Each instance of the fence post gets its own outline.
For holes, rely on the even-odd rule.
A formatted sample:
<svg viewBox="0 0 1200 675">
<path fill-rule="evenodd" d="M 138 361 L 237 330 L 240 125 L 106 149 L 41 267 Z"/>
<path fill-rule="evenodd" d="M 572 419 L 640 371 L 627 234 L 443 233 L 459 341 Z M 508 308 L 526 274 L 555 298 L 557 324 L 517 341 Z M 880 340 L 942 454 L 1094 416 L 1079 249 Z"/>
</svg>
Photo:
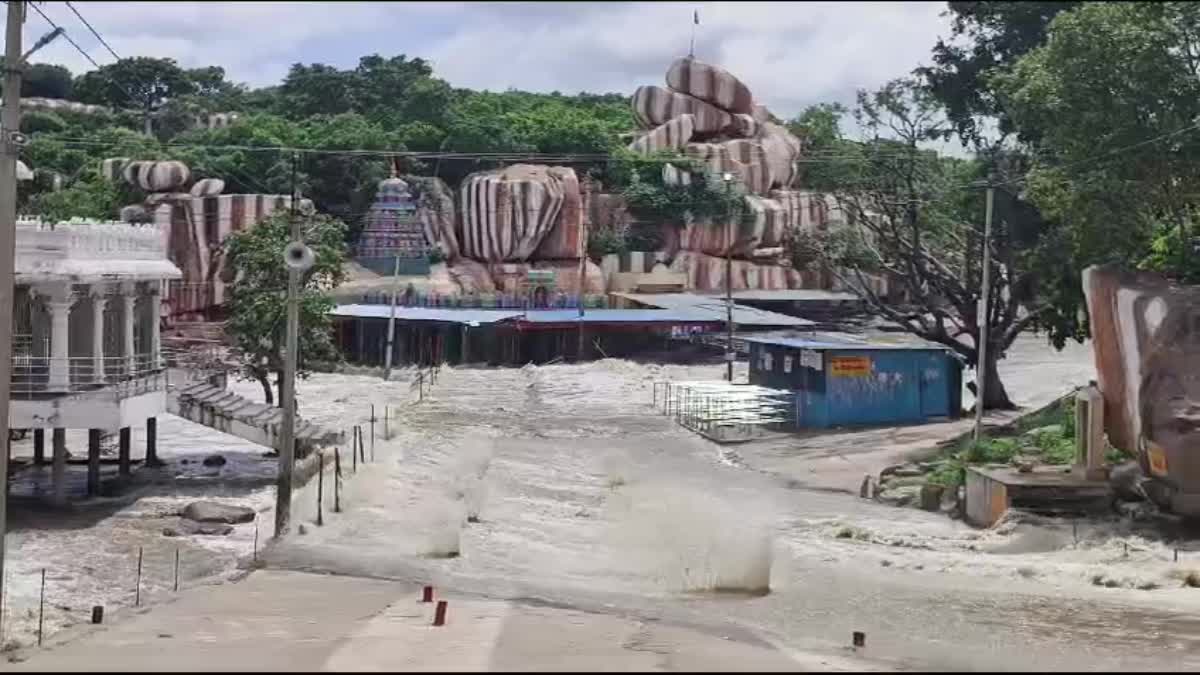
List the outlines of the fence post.
<svg viewBox="0 0 1200 675">
<path fill-rule="evenodd" d="M 375 440 L 376 437 L 375 430 L 376 417 L 374 404 L 371 404 L 370 428 L 371 432 L 371 452 L 372 458 L 374 458 Z M 363 461 L 365 462 L 365 453 L 364 451 Z"/>
<path fill-rule="evenodd" d="M 180 549 L 177 547 L 175 551 L 174 568 L 174 592 L 179 592 L 180 555 Z"/>
<path fill-rule="evenodd" d="M 389 408 L 386 404 L 384 407 L 383 426 L 383 437 L 385 441 L 390 440 L 389 417 Z M 375 459 L 374 453 L 372 447 L 372 461 L 376 460 Z"/>
<path fill-rule="evenodd" d="M 366 446 L 364 433 L 360 424 L 359 429 L 359 442 L 360 462 L 365 465 L 366 461 Z"/>
<path fill-rule="evenodd" d="M 139 546 L 136 580 L 135 597 L 135 606 L 140 606 L 140 584 L 142 572 L 143 556 L 143 547 Z"/>
<path fill-rule="evenodd" d="M 46 572 L 45 568 L 42 568 L 41 573 L 41 582 L 39 602 L 39 608 L 38 629 L 37 633 L 38 641 L 38 645 L 41 646 L 43 641 L 44 613 L 45 582 L 46 578 Z"/>
<path fill-rule="evenodd" d="M 358 452 L 357 447 L 359 439 L 358 431 L 360 427 L 356 426 L 352 430 L 352 474 L 356 474 L 357 470 L 357 464 Z"/>
<path fill-rule="evenodd" d="M 323 477 L 324 473 L 323 458 L 323 452 L 318 449 L 317 458 L 318 464 L 317 499 L 317 526 L 323 526 L 323 515 L 322 511 L 323 493 Z"/>
<path fill-rule="evenodd" d="M 335 457 L 334 496 L 334 513 L 341 513 L 340 500 L 340 488 L 341 480 L 340 457 L 340 449 L 335 446 Z"/>
</svg>

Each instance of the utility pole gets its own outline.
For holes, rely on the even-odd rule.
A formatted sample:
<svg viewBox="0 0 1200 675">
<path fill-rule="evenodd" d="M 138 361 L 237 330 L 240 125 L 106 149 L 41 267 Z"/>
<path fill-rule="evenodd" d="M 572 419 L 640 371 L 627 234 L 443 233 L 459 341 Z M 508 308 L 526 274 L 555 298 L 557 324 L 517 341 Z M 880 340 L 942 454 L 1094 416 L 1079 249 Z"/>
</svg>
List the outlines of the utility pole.
<svg viewBox="0 0 1200 675">
<path fill-rule="evenodd" d="M 987 369 L 987 351 L 989 331 L 990 308 L 990 268 L 991 258 L 990 245 L 991 241 L 994 200 L 994 175 L 988 174 L 985 213 L 985 226 L 983 242 L 983 261 L 981 299 L 977 314 L 977 321 L 979 328 L 979 337 L 977 343 L 975 420 L 973 437 L 976 442 L 981 439 Z"/>
<path fill-rule="evenodd" d="M 292 251 L 298 244 L 302 247 L 302 227 L 297 213 L 299 197 L 297 186 L 298 155 L 293 152 L 291 181 L 292 185 L 290 222 L 291 228 L 291 241 L 285 254 L 285 263 L 288 268 L 288 280 L 286 306 L 286 331 L 283 380 L 281 384 L 280 400 L 282 411 L 277 488 L 274 537 L 279 539 L 289 531 L 295 443 L 295 379 L 297 364 L 299 321 L 299 283 L 303 262 L 292 263 Z"/>
<path fill-rule="evenodd" d="M 20 96 L 23 69 L 29 56 L 62 34 L 63 30 L 58 28 L 40 38 L 27 53 L 22 54 L 22 32 L 26 2 L 8 1 L 7 5 L 3 105 L 0 115 L 0 437 L 7 446 L 0 454 L 0 605 L 5 597 L 5 581 L 4 566 L 7 525 L 9 418 L 11 382 L 13 297 L 15 281 L 15 245 L 17 182 L 16 173 L 19 146 Z"/>
<path fill-rule="evenodd" d="M 585 341 L 584 324 L 584 314 L 585 310 L 584 303 L 586 281 L 587 237 L 586 225 L 582 224 L 580 233 L 581 241 L 580 245 L 581 249 L 579 271 L 578 296 L 578 327 L 576 360 L 582 362 L 584 358 Z"/>
<path fill-rule="evenodd" d="M 727 215 L 729 236 L 726 248 L 725 261 L 726 312 L 727 316 L 726 324 L 727 334 L 726 350 L 724 355 L 727 365 L 726 378 L 728 382 L 733 383 L 733 370 L 736 357 L 733 340 L 734 331 L 733 316 L 732 283 L 732 247 L 735 240 L 732 201 L 730 200 L 733 175 L 727 171 L 723 176 L 727 201 Z"/>
<path fill-rule="evenodd" d="M 398 254 L 395 258 L 393 276 L 393 286 L 391 298 L 386 344 L 385 363 L 383 378 L 386 381 L 390 379 L 390 372 L 392 368 L 395 327 L 395 317 L 399 287 L 400 256 Z"/>
</svg>

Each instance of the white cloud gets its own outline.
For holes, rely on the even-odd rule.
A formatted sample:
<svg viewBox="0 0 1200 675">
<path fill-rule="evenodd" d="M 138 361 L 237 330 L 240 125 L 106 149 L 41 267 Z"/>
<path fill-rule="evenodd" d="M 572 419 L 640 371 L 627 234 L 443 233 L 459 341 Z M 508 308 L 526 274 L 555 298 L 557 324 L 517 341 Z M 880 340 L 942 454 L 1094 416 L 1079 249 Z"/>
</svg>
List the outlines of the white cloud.
<svg viewBox="0 0 1200 675">
<path fill-rule="evenodd" d="M 852 103 L 855 89 L 873 87 L 906 73 L 927 58 L 937 37 L 949 33 L 942 3 L 730 3 L 480 3 L 220 2 L 118 3 L 78 2 L 74 4 L 120 54 L 172 57 L 185 67 L 222 65 L 232 79 L 259 86 L 277 83 L 292 62 L 326 62 L 349 68 L 365 53 L 404 54 L 431 59 L 438 74 L 457 86 L 498 89 L 631 92 L 637 85 L 661 83 L 670 61 L 687 52 L 694 9 L 699 9 L 702 24 L 696 30 L 696 57 L 719 64 L 745 80 L 758 98 L 780 115 L 792 115 L 810 103 L 833 100 Z M 42 3 L 41 8 L 101 64 L 114 60 L 63 3 Z M 35 60 L 61 63 L 79 73 L 92 67 L 63 39 L 39 52 Z M 48 29 L 47 24 L 31 10 L 25 31 L 27 45 Z"/>
</svg>

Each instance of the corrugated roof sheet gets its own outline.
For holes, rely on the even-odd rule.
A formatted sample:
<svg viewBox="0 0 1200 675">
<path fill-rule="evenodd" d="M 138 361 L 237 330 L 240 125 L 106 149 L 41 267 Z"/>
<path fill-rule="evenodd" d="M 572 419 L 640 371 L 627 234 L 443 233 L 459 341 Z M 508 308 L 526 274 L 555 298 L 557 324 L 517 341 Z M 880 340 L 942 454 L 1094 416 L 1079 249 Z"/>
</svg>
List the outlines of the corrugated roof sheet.
<svg viewBox="0 0 1200 675">
<path fill-rule="evenodd" d="M 508 310 L 449 308 L 399 307 L 395 308 L 395 319 L 405 321 L 437 321 L 476 325 L 510 321 L 547 324 L 552 323 L 573 323 L 579 320 L 578 309 Z M 632 310 L 608 309 L 586 309 L 583 318 L 584 323 L 708 323 L 717 321 L 709 313 L 683 310 L 638 309 Z M 391 311 L 390 306 L 381 304 L 353 304 L 338 306 L 331 312 L 334 316 L 360 318 L 387 319 Z"/>
<path fill-rule="evenodd" d="M 664 309 L 679 310 L 701 313 L 711 318 L 707 320 L 726 321 L 726 309 L 724 299 L 684 293 L 647 294 L 629 293 L 612 293 L 616 295 L 643 304 Z M 745 326 L 805 327 L 816 325 L 813 321 L 741 305 L 734 303 L 733 318 L 735 324 Z"/>
<path fill-rule="evenodd" d="M 744 338 L 747 342 L 752 342 L 815 350 L 929 350 L 950 351 L 943 345 L 928 341 L 911 334 L 895 334 L 863 336 L 832 332 L 812 332 L 793 335 L 766 335 L 748 336 Z"/>
<path fill-rule="evenodd" d="M 397 306 L 395 310 L 395 318 L 399 320 L 416 321 L 438 321 L 474 325 L 494 323 L 521 317 L 523 312 L 516 310 L 502 310 L 447 308 L 403 307 Z M 350 304 L 338 306 L 330 313 L 335 316 L 358 318 L 388 319 L 391 311 L 390 306 L 381 304 Z"/>
<path fill-rule="evenodd" d="M 830 291 L 815 289 L 779 289 L 775 290 L 753 290 L 733 291 L 732 296 L 735 300 L 786 301 L 820 301 L 857 302 L 861 299 L 852 293 Z M 710 294 L 709 297 L 716 299 L 724 298 L 724 294 Z"/>
</svg>

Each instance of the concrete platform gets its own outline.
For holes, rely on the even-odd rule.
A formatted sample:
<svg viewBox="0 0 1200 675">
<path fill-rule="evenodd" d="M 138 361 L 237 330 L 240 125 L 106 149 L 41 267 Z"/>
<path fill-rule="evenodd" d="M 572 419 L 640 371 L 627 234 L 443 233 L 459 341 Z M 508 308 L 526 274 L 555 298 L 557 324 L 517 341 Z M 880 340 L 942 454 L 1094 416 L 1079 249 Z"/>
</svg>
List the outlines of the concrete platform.
<svg viewBox="0 0 1200 675">
<path fill-rule="evenodd" d="M 209 672 L 492 671 L 594 672 L 599 671 L 735 671 L 860 670 L 865 664 L 855 660 L 787 653 L 736 627 L 714 633 L 689 627 L 534 604 L 446 594 L 439 587 L 436 598 L 449 600 L 445 627 L 431 627 L 435 605 L 419 603 L 420 587 L 399 582 L 265 570 L 252 573 L 240 583 L 193 588 L 157 607 L 107 615 L 103 626 L 85 626 L 56 635 L 44 647 L 14 654 L 15 660 L 0 667 L 4 671 L 177 672 L 201 669 Z"/>
<path fill-rule="evenodd" d="M 1107 507 L 1112 497 L 1111 488 L 1107 481 L 1089 480 L 1080 469 L 1057 467 L 1039 467 L 1028 473 L 1023 473 L 1012 467 L 974 467 L 966 468 L 966 521 L 978 527 L 990 527 L 1000 520 L 1010 507 L 1015 507 L 1035 511 L 1056 513 L 1066 511 L 1089 511 Z"/>
</svg>

